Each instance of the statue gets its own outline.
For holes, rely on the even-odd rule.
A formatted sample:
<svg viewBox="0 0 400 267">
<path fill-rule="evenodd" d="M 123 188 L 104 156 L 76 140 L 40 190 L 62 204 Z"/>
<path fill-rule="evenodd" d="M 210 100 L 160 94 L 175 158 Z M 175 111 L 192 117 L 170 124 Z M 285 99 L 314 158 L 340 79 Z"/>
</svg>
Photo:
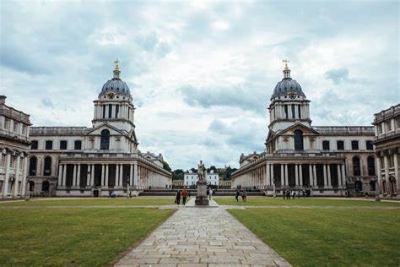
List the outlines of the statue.
<svg viewBox="0 0 400 267">
<path fill-rule="evenodd" d="M 198 166 L 198 172 L 199 182 L 206 182 L 205 173 L 205 168 L 203 163 L 201 159 L 200 161 L 200 164 Z"/>
</svg>

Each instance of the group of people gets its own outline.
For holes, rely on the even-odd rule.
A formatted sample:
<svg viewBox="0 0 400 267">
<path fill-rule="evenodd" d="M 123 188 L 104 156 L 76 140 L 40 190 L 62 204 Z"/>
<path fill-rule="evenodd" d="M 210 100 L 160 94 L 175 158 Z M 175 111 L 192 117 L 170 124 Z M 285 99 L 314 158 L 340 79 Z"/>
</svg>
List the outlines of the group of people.
<svg viewBox="0 0 400 267">
<path fill-rule="evenodd" d="M 246 189 L 242 190 L 236 189 L 235 198 L 238 203 L 239 199 L 239 196 L 241 196 L 243 202 L 246 202 L 247 200 L 247 193 Z"/>
<path fill-rule="evenodd" d="M 180 205 L 181 199 L 182 197 L 182 204 L 185 205 L 186 205 L 187 199 L 190 198 L 190 191 L 188 191 L 185 189 L 184 188 L 181 192 L 181 190 L 177 190 L 175 197 L 175 203 L 178 205 Z"/>
<path fill-rule="evenodd" d="M 296 191 L 295 190 L 291 190 L 287 189 L 287 190 L 282 192 L 283 199 L 287 199 L 287 200 L 291 199 L 295 199 L 296 195 Z M 299 192 L 297 195 L 297 197 L 300 197 L 301 196 Z"/>
</svg>

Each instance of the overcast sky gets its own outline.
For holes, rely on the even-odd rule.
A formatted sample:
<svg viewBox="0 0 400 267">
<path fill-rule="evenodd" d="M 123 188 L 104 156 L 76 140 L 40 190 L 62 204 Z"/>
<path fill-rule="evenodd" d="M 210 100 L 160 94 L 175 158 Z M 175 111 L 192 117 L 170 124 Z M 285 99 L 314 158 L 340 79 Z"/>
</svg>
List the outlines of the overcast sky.
<svg viewBox="0 0 400 267">
<path fill-rule="evenodd" d="M 240 153 L 263 152 L 269 121 L 267 108 L 275 85 L 282 79 L 283 59 L 288 58 L 292 77 L 299 82 L 310 103 L 310 111 L 314 126 L 370 125 L 376 113 L 400 102 L 399 1 L 142 1 L 13 1 L 1 0 L 0 5 L 0 93 L 7 96 L 6 103 L 31 115 L 33 126 L 90 126 L 93 115 L 93 103 L 105 82 L 112 77 L 113 61 L 119 59 L 122 78 L 130 88 L 136 110 L 135 117 L 136 131 L 141 152 L 161 153 L 173 169 L 196 167 L 200 159 L 207 165 L 238 167 Z"/>
</svg>

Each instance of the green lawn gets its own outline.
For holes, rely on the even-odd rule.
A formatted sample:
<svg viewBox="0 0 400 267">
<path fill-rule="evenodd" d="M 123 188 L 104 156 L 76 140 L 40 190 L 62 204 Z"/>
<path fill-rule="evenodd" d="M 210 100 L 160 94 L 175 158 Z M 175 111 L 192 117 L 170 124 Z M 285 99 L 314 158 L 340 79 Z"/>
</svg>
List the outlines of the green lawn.
<svg viewBox="0 0 400 267">
<path fill-rule="evenodd" d="M 318 208 L 285 209 L 269 208 L 250 208 L 246 209 L 231 209 L 229 212 L 292 264 L 296 266 L 400 266 L 400 209 L 361 208 L 357 209 L 329 208 L 324 209 Z"/>
<path fill-rule="evenodd" d="M 384 207 L 400 207 L 400 202 L 390 202 L 380 201 L 378 202 L 373 199 L 363 200 L 365 199 L 337 199 L 315 198 L 297 198 L 293 200 L 284 200 L 283 198 L 261 197 L 252 197 L 254 196 L 247 197 L 247 202 L 243 202 L 240 198 L 238 203 L 235 199 L 232 195 L 232 197 L 214 197 L 214 199 L 219 205 L 260 206 L 337 206 L 346 206 L 351 207 L 355 206 Z"/>
<path fill-rule="evenodd" d="M 115 208 L 110 209 L 100 208 L 81 209 L 77 208 L 25 208 L 21 209 L 4 208 L 0 210 L 0 266 L 101 266 L 108 265 L 122 252 L 145 237 L 162 222 L 172 214 L 175 210 L 148 208 L 123 209 Z M 111 202 L 117 204 L 118 199 Z"/>
<path fill-rule="evenodd" d="M 170 197 L 135 197 L 130 199 L 126 198 L 85 198 L 77 199 L 73 198 L 69 199 L 68 198 L 52 199 L 32 199 L 28 201 L 24 201 L 10 202 L 6 201 L 4 202 L 0 202 L 0 208 L 4 206 L 129 206 L 131 205 L 136 206 L 167 205 L 174 205 L 174 197 L 172 196 Z"/>
</svg>

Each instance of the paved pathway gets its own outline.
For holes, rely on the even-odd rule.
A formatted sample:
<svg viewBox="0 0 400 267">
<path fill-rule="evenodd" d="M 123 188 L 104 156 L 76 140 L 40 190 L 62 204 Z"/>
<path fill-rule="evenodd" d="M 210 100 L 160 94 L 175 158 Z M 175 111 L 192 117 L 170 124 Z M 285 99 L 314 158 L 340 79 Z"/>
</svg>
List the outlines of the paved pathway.
<svg viewBox="0 0 400 267">
<path fill-rule="evenodd" d="M 146 239 L 137 247 L 124 256 L 115 266 L 165 266 L 186 267 L 191 266 L 195 267 L 234 266 L 291 266 L 290 264 L 264 243 L 245 227 L 230 215 L 225 209 L 221 208 L 212 200 L 210 207 L 194 207 L 194 198 L 191 198 L 186 207 L 180 207 L 177 212 L 168 219 L 161 225 Z"/>
</svg>

